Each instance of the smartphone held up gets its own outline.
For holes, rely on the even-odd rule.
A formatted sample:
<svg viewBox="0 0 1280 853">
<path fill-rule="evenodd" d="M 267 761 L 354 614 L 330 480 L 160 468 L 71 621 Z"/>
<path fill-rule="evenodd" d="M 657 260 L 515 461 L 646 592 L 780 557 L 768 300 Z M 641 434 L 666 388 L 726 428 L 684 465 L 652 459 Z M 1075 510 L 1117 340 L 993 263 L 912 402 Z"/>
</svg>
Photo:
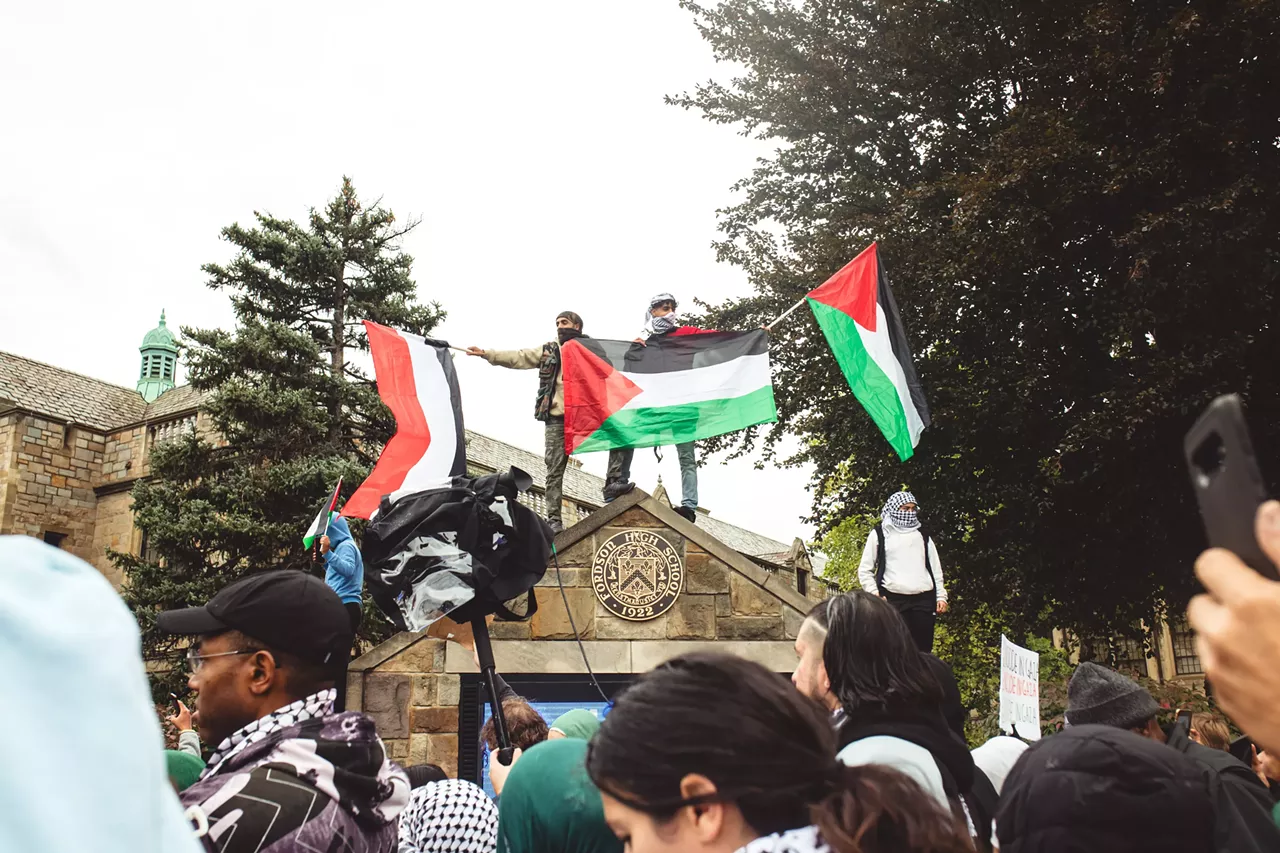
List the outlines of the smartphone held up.
<svg viewBox="0 0 1280 853">
<path fill-rule="evenodd" d="M 1267 498 L 1267 492 L 1254 451 L 1240 398 L 1237 394 L 1222 395 L 1212 401 L 1184 438 L 1184 451 L 1192 484 L 1210 545 L 1230 550 L 1257 572 L 1274 580 L 1280 580 L 1280 573 L 1263 552 L 1255 536 L 1255 519 L 1258 508 Z"/>
</svg>

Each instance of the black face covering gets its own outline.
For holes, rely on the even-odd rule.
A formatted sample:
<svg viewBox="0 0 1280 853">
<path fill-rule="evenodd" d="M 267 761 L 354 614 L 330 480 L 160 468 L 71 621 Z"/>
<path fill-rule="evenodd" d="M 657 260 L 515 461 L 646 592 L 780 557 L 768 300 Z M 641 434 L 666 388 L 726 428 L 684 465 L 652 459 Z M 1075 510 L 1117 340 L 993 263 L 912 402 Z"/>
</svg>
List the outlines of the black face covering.
<svg viewBox="0 0 1280 853">
<path fill-rule="evenodd" d="M 570 327 L 570 328 L 557 328 L 559 343 L 563 344 L 581 336 L 582 332 L 578 329 Z"/>
</svg>

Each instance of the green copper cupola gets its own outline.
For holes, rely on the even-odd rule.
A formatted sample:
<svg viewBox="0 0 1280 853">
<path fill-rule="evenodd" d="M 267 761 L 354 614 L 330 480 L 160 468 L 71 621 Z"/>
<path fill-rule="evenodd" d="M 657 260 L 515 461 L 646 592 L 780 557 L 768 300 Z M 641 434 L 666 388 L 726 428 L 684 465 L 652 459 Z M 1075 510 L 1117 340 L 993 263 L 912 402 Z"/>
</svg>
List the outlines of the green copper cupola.
<svg viewBox="0 0 1280 853">
<path fill-rule="evenodd" d="M 136 387 L 139 394 L 149 403 L 153 401 L 166 391 L 175 387 L 176 366 L 178 351 L 175 335 L 166 327 L 165 313 L 162 309 L 158 326 L 147 333 L 139 349 L 142 355 L 140 376 Z"/>
</svg>

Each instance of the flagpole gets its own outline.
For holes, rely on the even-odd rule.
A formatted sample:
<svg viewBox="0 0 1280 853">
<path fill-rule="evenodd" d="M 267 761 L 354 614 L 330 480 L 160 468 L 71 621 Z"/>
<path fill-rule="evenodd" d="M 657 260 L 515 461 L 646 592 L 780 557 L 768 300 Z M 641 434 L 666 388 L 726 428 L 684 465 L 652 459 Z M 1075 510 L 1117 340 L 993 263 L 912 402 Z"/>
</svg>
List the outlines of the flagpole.
<svg viewBox="0 0 1280 853">
<path fill-rule="evenodd" d="M 764 328 L 771 331 L 775 325 L 776 325 L 803 305 L 804 305 L 808 297 L 806 296 L 802 298 L 784 312 Z"/>
</svg>

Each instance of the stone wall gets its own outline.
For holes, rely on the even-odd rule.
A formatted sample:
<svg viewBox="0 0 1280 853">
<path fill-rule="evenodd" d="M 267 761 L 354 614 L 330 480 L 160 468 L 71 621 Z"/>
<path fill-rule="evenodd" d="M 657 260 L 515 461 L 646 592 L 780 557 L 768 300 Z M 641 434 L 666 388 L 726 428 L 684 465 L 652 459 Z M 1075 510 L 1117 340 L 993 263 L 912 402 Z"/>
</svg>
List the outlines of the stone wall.
<svg viewBox="0 0 1280 853">
<path fill-rule="evenodd" d="M 792 587 L 790 607 L 777 594 L 794 581 L 794 573 L 770 573 L 752 563 L 735 569 L 719 556 L 688 540 L 643 509 L 634 506 L 559 555 L 560 576 L 565 590 L 562 597 L 554 563 L 535 589 L 539 608 L 529 622 L 494 623 L 492 634 L 495 639 L 573 639 L 569 613 L 582 639 L 617 640 L 794 640 L 800 615 L 809 605 Z M 627 621 L 612 614 L 601 605 L 591 587 L 591 567 L 598 545 L 624 529 L 647 528 L 662 536 L 680 553 L 686 569 L 684 589 L 669 612 L 647 621 Z"/>
<path fill-rule="evenodd" d="M 500 673 L 586 673 L 582 660 L 584 650 L 594 672 L 604 674 L 644 672 L 674 656 L 696 650 L 716 650 L 753 659 L 775 671 L 789 672 L 795 663 L 793 642 L 810 601 L 785 584 L 794 582 L 794 573 L 768 572 L 715 540 L 699 535 L 702 544 L 689 540 L 641 506 L 632 506 L 559 554 L 559 577 L 565 589 L 562 597 L 554 563 L 533 591 L 538 600 L 538 612 L 527 622 L 493 622 L 491 628 L 495 658 Z M 348 686 L 348 705 L 371 713 L 392 757 L 403 764 L 435 763 L 456 774 L 458 750 L 458 707 L 461 674 L 477 671 L 470 652 L 455 643 L 402 632 L 352 663 Z M 686 570 L 684 589 L 669 612 L 648 621 L 629 621 L 617 617 L 600 605 L 591 586 L 590 573 L 597 546 L 619 531 L 644 527 L 664 537 L 682 556 Z M 579 650 L 569 615 L 584 644 Z"/>
<path fill-rule="evenodd" d="M 92 547 L 93 557 L 89 561 L 104 574 L 114 586 L 119 587 L 123 580 L 122 573 L 107 556 L 107 548 L 117 551 L 137 554 L 140 541 L 140 532 L 135 529 L 131 493 L 124 491 L 106 495 L 98 498 L 96 520 Z"/>
<path fill-rule="evenodd" d="M 7 430 L 11 431 L 5 488 L 6 498 L 0 522 L 5 533 L 23 534 L 41 538 L 47 532 L 66 534 L 61 547 L 88 561 L 94 562 L 94 526 L 96 518 L 96 497 L 93 491 L 94 480 L 99 477 L 107 439 L 104 434 L 76 426 L 68 426 L 33 415 L 11 413 L 5 416 Z"/>
<path fill-rule="evenodd" d="M 356 672 L 358 661 L 353 663 L 348 688 L 348 707 L 363 709 L 376 720 L 379 734 L 386 744 L 390 757 L 403 766 L 430 763 L 443 767 L 449 775 L 456 777 L 458 756 L 458 711 L 461 675 L 446 672 L 446 641 L 403 632 L 382 644 L 361 661 L 375 654 L 385 658 L 363 672 Z"/>
<path fill-rule="evenodd" d="M 207 417 L 202 414 L 197 422 L 190 413 L 158 424 L 138 425 L 104 433 L 22 412 L 10 412 L 0 417 L 0 533 L 25 534 L 41 539 L 47 531 L 66 534 L 61 547 L 92 564 L 118 587 L 121 577 L 106 555 L 107 548 L 137 553 L 140 537 L 133 524 L 132 501 L 129 490 L 135 480 L 148 474 L 148 460 L 156 429 L 164 430 L 175 423 L 195 422 L 196 428 L 210 433 Z"/>
</svg>

